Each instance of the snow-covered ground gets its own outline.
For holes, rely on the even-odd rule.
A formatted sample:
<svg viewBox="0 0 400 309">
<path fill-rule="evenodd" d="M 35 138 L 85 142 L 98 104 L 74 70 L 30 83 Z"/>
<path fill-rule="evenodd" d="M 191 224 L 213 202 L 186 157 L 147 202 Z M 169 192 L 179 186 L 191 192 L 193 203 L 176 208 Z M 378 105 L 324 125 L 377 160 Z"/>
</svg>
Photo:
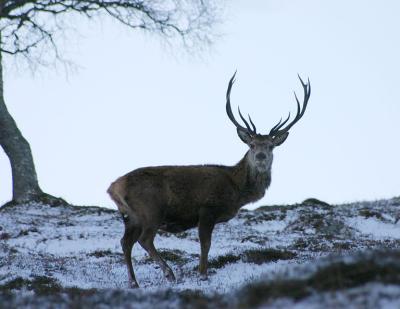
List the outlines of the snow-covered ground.
<svg viewBox="0 0 400 309">
<path fill-rule="evenodd" d="M 243 210 L 234 219 L 215 228 L 209 257 L 210 267 L 208 281 L 199 280 L 197 269 L 199 253 L 199 243 L 196 229 L 177 234 L 160 233 L 154 243 L 177 275 L 177 283 L 171 284 L 165 280 L 161 271 L 148 257 L 144 250 L 137 244 L 133 250 L 135 272 L 141 288 L 137 290 L 128 289 L 127 274 L 119 242 L 123 232 L 123 223 L 117 211 L 95 207 L 62 206 L 54 207 L 39 204 L 11 206 L 0 209 L 0 304 L 36 306 L 33 301 L 43 300 L 37 307 L 41 307 L 54 303 L 67 306 L 77 299 L 91 307 L 94 301 L 116 307 L 154 306 L 155 302 L 165 302 L 164 307 L 185 307 L 182 302 L 194 306 L 211 303 L 229 307 L 236 306 L 243 307 L 267 304 L 273 308 L 311 308 L 343 306 L 358 308 L 363 304 L 365 308 L 400 307 L 400 260 L 395 258 L 400 244 L 400 198 L 331 206 L 312 199 L 296 205 L 263 207 L 253 211 Z M 358 283 L 320 290 L 312 279 L 323 269 L 327 269 L 334 264 L 340 265 L 358 263 L 368 257 L 371 265 L 375 268 L 374 256 L 393 256 L 387 263 L 399 270 L 394 279 L 383 280 L 381 272 L 365 281 L 345 280 Z M 260 295 L 253 296 L 261 301 L 253 303 L 249 300 L 244 306 L 241 301 L 248 298 L 241 294 L 255 284 L 259 284 Z M 293 291 L 301 291 L 303 286 L 310 285 L 305 293 L 298 297 L 290 292 L 276 295 L 280 282 L 293 286 Z"/>
</svg>

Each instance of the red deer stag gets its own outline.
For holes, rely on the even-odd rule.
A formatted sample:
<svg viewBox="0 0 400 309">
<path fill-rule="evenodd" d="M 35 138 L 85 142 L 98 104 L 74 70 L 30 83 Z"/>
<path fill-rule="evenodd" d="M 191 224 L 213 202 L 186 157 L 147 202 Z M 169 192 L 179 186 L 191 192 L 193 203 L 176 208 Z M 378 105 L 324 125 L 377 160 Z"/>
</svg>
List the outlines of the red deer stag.
<svg viewBox="0 0 400 309">
<path fill-rule="evenodd" d="M 128 272 L 129 280 L 132 287 L 138 287 L 132 264 L 131 254 L 133 245 L 137 242 L 141 245 L 161 268 L 169 281 L 176 281 L 172 270 L 158 253 L 153 243 L 156 234 L 159 229 L 169 232 L 180 232 L 197 226 L 199 235 L 201 251 L 199 270 L 201 279 L 207 279 L 207 263 L 213 229 L 215 224 L 228 221 L 234 217 L 240 208 L 263 197 L 271 182 L 271 167 L 273 159 L 273 149 L 283 143 L 288 136 L 290 128 L 301 119 L 305 112 L 311 93 L 311 86 L 309 80 L 306 84 L 299 78 L 304 90 L 304 100 L 301 106 L 296 95 L 297 109 L 296 117 L 289 123 L 290 115 L 282 122 L 282 118 L 265 136 L 256 132 L 256 127 L 249 116 L 251 127 L 238 109 L 239 114 L 245 126 L 244 128 L 234 117 L 230 102 L 230 94 L 236 72 L 229 82 L 226 95 L 226 111 L 229 118 L 236 127 L 238 136 L 249 148 L 243 158 L 234 166 L 203 165 L 191 166 L 167 166 L 139 168 L 119 178 L 109 186 L 108 193 L 116 204 L 123 218 L 125 230 L 121 243 Z"/>
</svg>

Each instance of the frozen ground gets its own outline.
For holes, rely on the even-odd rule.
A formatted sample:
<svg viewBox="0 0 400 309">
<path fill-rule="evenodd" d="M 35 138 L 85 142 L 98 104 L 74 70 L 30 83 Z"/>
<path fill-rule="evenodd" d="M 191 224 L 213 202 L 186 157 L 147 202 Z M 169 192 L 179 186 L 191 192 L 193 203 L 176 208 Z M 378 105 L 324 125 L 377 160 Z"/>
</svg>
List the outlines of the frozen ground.
<svg viewBox="0 0 400 309">
<path fill-rule="evenodd" d="M 400 308 L 400 198 L 395 199 L 339 205 L 329 205 L 313 199 L 295 205 L 262 207 L 254 211 L 242 210 L 236 218 L 227 223 L 219 224 L 214 231 L 210 258 L 210 275 L 208 281 L 200 281 L 197 274 L 199 247 L 196 229 L 177 234 L 162 233 L 157 236 L 155 244 L 177 275 L 177 283 L 171 284 L 164 279 L 162 273 L 137 244 L 133 251 L 135 272 L 141 288 L 135 291 L 127 288 L 127 275 L 119 243 L 123 230 L 122 220 L 116 211 L 95 207 L 62 206 L 54 207 L 36 204 L 0 208 L 0 308 L 23 307 L 91 307 L 99 305 L 116 308 L 152 308 L 156 305 L 161 308 L 192 307 L 238 307 L 242 308 L 264 306 L 271 308 L 332 308 L 336 307 L 359 308 Z"/>
</svg>

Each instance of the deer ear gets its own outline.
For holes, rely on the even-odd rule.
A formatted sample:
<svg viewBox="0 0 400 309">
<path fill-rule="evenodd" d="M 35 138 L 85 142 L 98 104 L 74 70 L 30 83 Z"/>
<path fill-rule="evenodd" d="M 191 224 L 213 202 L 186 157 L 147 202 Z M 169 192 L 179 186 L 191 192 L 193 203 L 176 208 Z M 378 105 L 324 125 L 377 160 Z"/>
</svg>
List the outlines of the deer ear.
<svg viewBox="0 0 400 309">
<path fill-rule="evenodd" d="M 239 137 L 244 143 L 249 144 L 251 141 L 251 137 L 249 133 L 245 131 L 238 129 L 237 128 L 237 133 Z"/>
<path fill-rule="evenodd" d="M 276 136 L 273 140 L 275 146 L 279 146 L 285 141 L 289 134 L 289 132 L 284 132 L 286 133 Z"/>
</svg>

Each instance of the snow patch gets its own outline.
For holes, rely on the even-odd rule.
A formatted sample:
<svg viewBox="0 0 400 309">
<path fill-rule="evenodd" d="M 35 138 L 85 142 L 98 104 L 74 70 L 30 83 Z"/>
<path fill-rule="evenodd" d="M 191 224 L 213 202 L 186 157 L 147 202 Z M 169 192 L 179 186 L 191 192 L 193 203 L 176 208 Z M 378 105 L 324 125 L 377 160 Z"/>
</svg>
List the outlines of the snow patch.
<svg viewBox="0 0 400 309">
<path fill-rule="evenodd" d="M 347 224 L 352 227 L 358 230 L 362 234 L 369 235 L 377 239 L 382 239 L 389 238 L 400 239 L 400 223 L 384 222 L 372 217 L 370 218 L 364 218 L 359 216 L 357 217 L 347 219 Z"/>
</svg>

